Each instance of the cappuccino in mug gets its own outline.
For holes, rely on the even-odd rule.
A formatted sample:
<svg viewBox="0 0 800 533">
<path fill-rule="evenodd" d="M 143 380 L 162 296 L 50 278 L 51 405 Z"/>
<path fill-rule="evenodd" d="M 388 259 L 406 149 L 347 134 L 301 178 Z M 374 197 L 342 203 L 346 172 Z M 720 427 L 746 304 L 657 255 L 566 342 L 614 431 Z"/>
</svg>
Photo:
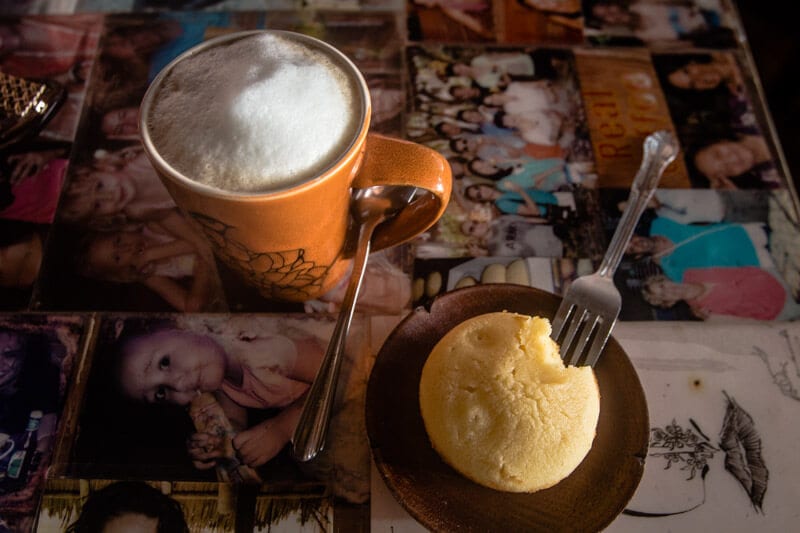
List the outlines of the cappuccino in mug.
<svg viewBox="0 0 800 533">
<path fill-rule="evenodd" d="M 333 46 L 308 36 L 273 29 L 223 35 L 199 45 L 170 62 L 156 77 L 142 100 L 139 125 L 146 154 L 179 208 L 206 237 L 218 259 L 267 298 L 302 302 L 327 294 L 346 273 L 351 262 L 347 245 L 352 188 L 394 185 L 418 188 L 412 205 L 376 229 L 372 250 L 405 242 L 429 228 L 444 212 L 451 190 L 451 175 L 446 159 L 426 146 L 369 133 L 371 103 L 367 84 L 355 65 Z"/>
<path fill-rule="evenodd" d="M 294 186 L 320 174 L 347 151 L 357 138 L 365 110 L 364 99 L 357 81 L 358 73 L 329 52 L 309 41 L 285 32 L 255 32 L 187 56 L 165 74 L 146 124 L 151 139 L 165 161 L 183 175 L 200 183 L 225 191 L 251 193 L 267 192 Z"/>
</svg>

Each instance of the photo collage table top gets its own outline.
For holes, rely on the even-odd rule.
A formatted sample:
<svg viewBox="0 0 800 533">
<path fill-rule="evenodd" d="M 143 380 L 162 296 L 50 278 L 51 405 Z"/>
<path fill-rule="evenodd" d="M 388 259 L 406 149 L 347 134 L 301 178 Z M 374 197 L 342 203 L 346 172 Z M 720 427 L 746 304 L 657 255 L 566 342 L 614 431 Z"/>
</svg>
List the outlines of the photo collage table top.
<svg viewBox="0 0 800 533">
<path fill-rule="evenodd" d="M 728 453 L 714 433 L 748 418 L 772 444 L 770 474 L 791 495 L 778 470 L 798 474 L 796 465 L 773 462 L 792 440 L 778 434 L 797 409 L 797 328 L 790 321 L 800 316 L 800 225 L 796 194 L 772 129 L 733 5 L 726 0 L 518 0 L 325 0 L 162 1 L 157 0 L 0 1 L 0 72 L 6 80 L 46 81 L 60 89 L 56 112 L 43 127 L 0 151 L 0 529 L 59 531 L 77 519 L 88 496 L 124 490 L 148 492 L 135 480 L 173 496 L 194 530 L 230 531 L 244 523 L 256 531 L 298 521 L 308 531 L 348 524 L 379 530 L 414 528 L 371 470 L 362 418 L 365 383 L 381 342 L 402 316 L 453 289 L 481 283 L 518 283 L 561 294 L 573 279 L 596 268 L 622 213 L 647 133 L 664 128 L 676 134 L 682 149 L 648 207 L 614 280 L 624 299 L 618 336 L 640 374 L 650 404 L 653 450 L 675 430 L 691 441 L 695 455 L 667 458 L 664 468 L 681 471 L 698 495 L 691 505 L 680 501 L 681 482 L 658 490 L 662 475 L 648 471 L 632 510 L 611 527 L 636 530 L 646 514 L 655 529 L 705 522 L 753 527 L 759 522 L 721 520 L 720 507 L 746 496 L 747 516 L 774 529 L 794 512 L 745 462 L 738 475 L 727 463 L 706 479 L 707 466 Z M 275 302 L 258 296 L 213 256 L 208 246 L 174 203 L 143 154 L 138 132 L 138 105 L 151 79 L 175 56 L 206 39 L 232 31 L 262 28 L 298 31 L 323 39 L 345 52 L 365 75 L 373 101 L 372 130 L 425 144 L 446 156 L 453 171 L 453 195 L 443 218 L 415 242 L 371 255 L 349 345 L 345 379 L 327 457 L 308 468 L 291 460 L 281 426 L 288 423 L 327 342 L 345 286 L 304 305 Z M 233 391 L 225 378 L 209 387 L 235 399 L 226 415 L 246 428 L 233 443 L 240 447 L 248 435 L 273 444 L 254 461 L 257 484 L 236 492 L 225 481 L 251 475 L 234 453 L 209 463 L 196 417 L 186 415 L 192 399 L 166 398 L 124 378 L 150 348 L 168 357 L 153 360 L 158 368 L 205 357 L 222 372 L 245 368 L 253 389 Z M 689 352 L 670 360 L 671 335 L 705 347 L 694 362 Z M 696 377 L 710 403 L 700 408 L 687 400 L 697 390 L 680 388 Z M 756 372 L 764 398 L 748 393 L 741 373 Z M 748 344 L 730 362 L 728 333 Z M 129 401 L 140 392 L 159 408 Z M 37 450 L 26 444 L 36 425 Z"/>
</svg>

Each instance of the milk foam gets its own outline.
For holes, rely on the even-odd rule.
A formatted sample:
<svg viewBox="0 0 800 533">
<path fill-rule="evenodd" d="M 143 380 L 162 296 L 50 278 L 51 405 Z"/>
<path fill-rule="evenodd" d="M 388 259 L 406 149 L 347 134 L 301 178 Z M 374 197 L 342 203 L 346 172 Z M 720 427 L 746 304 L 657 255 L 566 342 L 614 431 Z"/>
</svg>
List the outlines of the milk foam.
<svg viewBox="0 0 800 533">
<path fill-rule="evenodd" d="M 349 146 L 360 119 L 357 89 L 346 73 L 322 52 L 275 34 L 260 33 L 255 35 L 205 50 L 178 63 L 169 74 L 155 100 L 148 124 L 150 135 L 162 157 L 184 175 L 196 181 L 229 191 L 256 192 L 296 184 L 312 177 L 329 165 Z"/>
</svg>

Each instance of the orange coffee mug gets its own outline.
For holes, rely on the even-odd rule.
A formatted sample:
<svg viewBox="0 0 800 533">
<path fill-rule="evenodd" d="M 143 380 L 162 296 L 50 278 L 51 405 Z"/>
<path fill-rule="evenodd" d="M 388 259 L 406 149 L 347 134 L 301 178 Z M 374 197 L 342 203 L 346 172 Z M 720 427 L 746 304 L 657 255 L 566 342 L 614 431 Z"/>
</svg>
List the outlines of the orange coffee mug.
<svg viewBox="0 0 800 533">
<path fill-rule="evenodd" d="M 369 133 L 371 105 L 367 84 L 355 65 L 339 51 L 324 42 L 304 35 L 280 31 L 264 30 L 235 33 L 212 39 L 182 54 L 163 69 L 149 87 L 140 108 L 140 129 L 145 150 L 161 179 L 178 206 L 200 229 L 210 242 L 217 257 L 267 297 L 291 301 L 304 301 L 316 298 L 328 292 L 346 273 L 351 259 L 346 251 L 351 189 L 380 185 L 412 185 L 422 190 L 398 216 L 377 228 L 373 240 L 373 251 L 410 240 L 432 226 L 445 210 L 452 188 L 450 166 L 438 152 L 417 144 Z M 345 75 L 355 95 L 348 107 L 353 125 L 339 151 L 320 163 L 318 170 L 305 177 L 271 185 L 260 191 L 227 190 L 204 182 L 201 172 L 190 175 L 165 157 L 159 140 L 160 128 L 181 127 L 180 116 L 159 121 L 158 100 L 167 99 L 175 80 L 170 78 L 176 67 L 188 61 L 202 61 L 204 54 L 230 45 L 247 46 L 246 40 L 275 38 L 306 49 Z M 244 63 L 254 59 L 244 54 L 235 59 Z M 186 113 L 203 113 L 205 109 L 189 109 Z M 187 144 L 185 153 L 190 154 L 194 147 Z"/>
</svg>

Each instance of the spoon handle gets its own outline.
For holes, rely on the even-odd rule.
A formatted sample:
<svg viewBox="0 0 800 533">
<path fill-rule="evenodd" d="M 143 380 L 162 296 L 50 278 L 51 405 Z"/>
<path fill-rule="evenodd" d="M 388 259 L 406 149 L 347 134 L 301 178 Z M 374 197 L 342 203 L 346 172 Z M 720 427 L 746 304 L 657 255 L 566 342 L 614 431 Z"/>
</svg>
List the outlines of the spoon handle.
<svg viewBox="0 0 800 533">
<path fill-rule="evenodd" d="M 293 453 L 296 459 L 304 462 L 313 459 L 324 447 L 331 413 L 347 336 L 354 312 L 355 305 L 363 278 L 371 243 L 371 236 L 379 220 L 360 226 L 357 246 L 351 275 L 335 328 L 322 362 L 315 379 L 307 394 L 302 413 L 292 439 Z"/>
</svg>

